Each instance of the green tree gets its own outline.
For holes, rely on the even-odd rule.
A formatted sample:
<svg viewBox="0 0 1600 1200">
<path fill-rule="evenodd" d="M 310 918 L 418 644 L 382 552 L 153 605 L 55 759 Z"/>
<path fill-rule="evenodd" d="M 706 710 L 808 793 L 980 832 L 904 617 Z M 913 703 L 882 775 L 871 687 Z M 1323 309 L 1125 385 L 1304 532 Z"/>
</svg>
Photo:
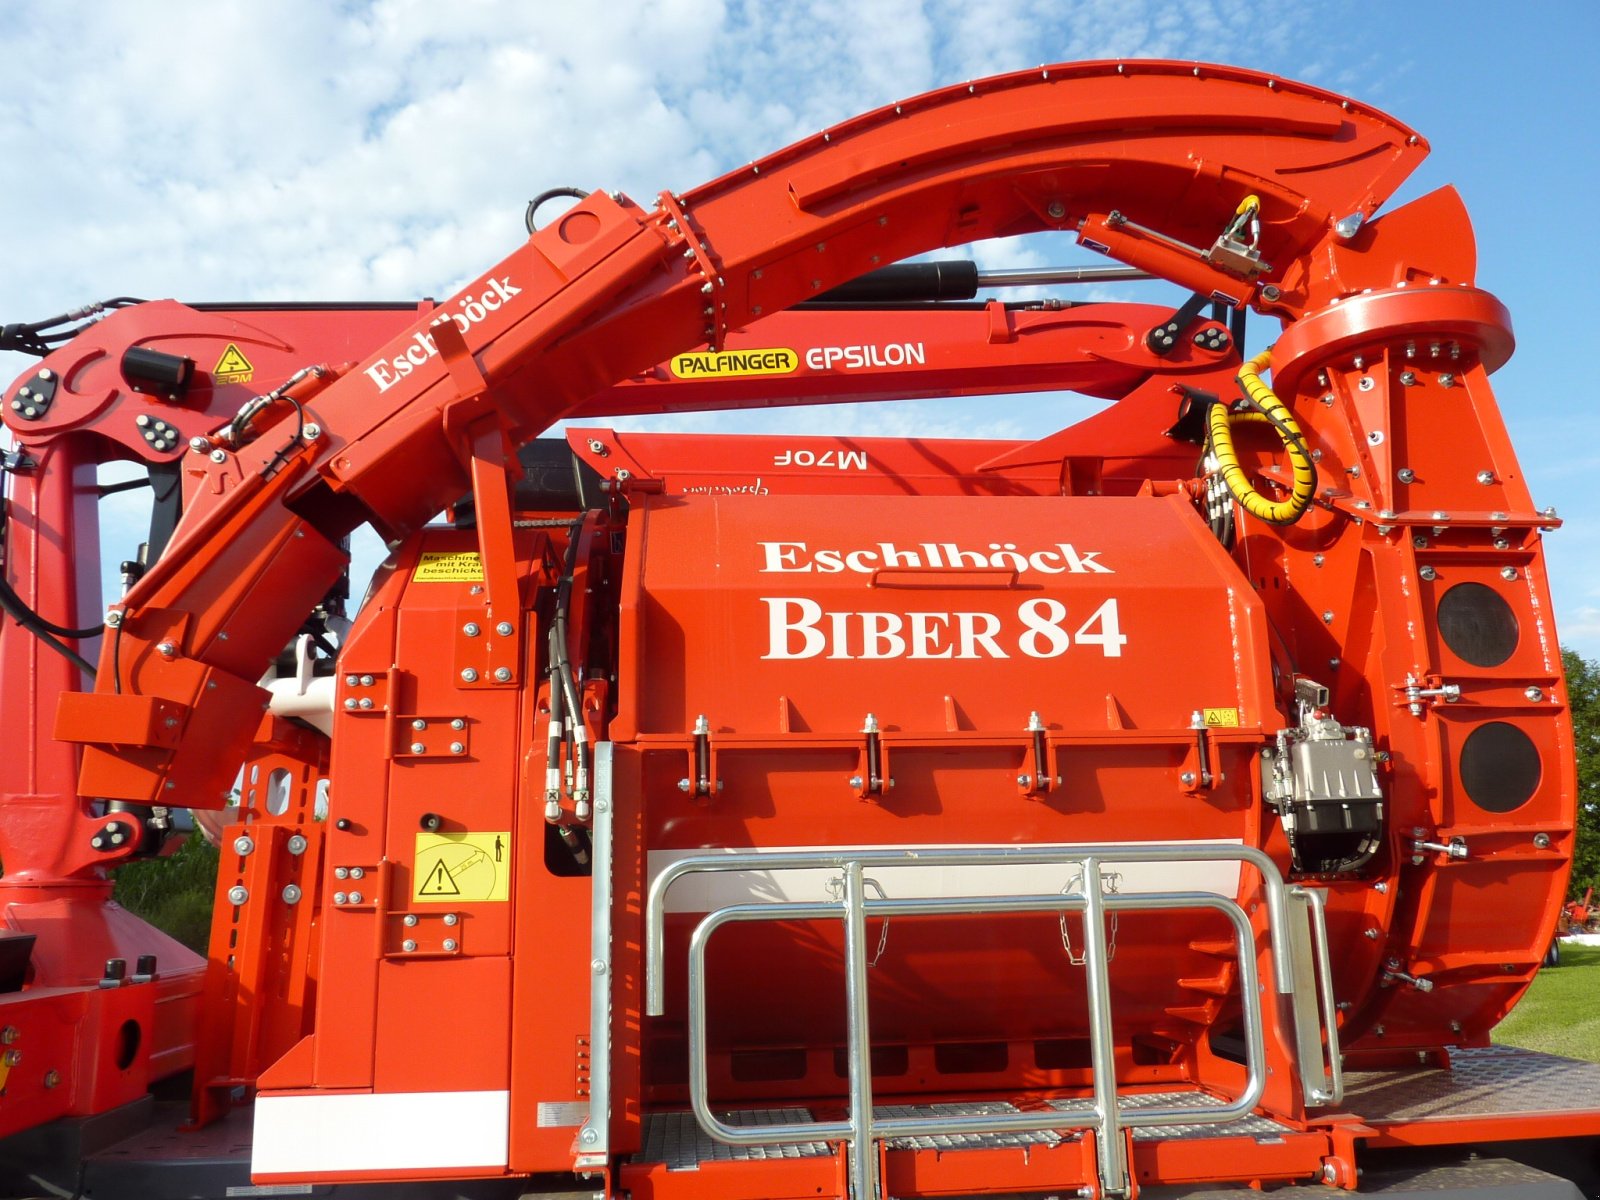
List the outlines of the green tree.
<svg viewBox="0 0 1600 1200">
<path fill-rule="evenodd" d="M 1591 886 L 1600 891 L 1600 662 L 1584 658 L 1569 650 L 1562 650 L 1573 727 L 1578 776 L 1578 801 L 1577 834 L 1570 887 L 1572 895 L 1579 897 Z"/>
</svg>

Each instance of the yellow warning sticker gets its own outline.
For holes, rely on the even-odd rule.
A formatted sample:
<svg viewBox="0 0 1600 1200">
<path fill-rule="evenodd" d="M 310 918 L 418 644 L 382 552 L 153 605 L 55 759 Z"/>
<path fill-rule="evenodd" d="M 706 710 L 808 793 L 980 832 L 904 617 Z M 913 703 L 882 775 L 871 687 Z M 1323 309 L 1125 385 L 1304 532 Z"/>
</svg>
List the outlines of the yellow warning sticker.
<svg viewBox="0 0 1600 1200">
<path fill-rule="evenodd" d="M 477 551 L 422 552 L 412 577 L 414 581 L 429 582 L 468 581 L 482 581 L 484 576 L 481 558 Z"/>
<path fill-rule="evenodd" d="M 511 833 L 503 832 L 417 833 L 413 869 L 413 902 L 508 902 L 511 865 Z"/>
<path fill-rule="evenodd" d="M 218 385 L 250 382 L 253 376 L 253 366 L 240 350 L 236 343 L 230 342 L 212 371 L 213 382 Z"/>
<path fill-rule="evenodd" d="M 792 348 L 773 348 L 745 349 L 714 352 L 709 351 L 679 354 L 671 360 L 670 369 L 678 379 L 724 378 L 779 375 L 793 373 L 799 366 L 799 356 Z"/>
<path fill-rule="evenodd" d="M 1204 708 L 1203 713 L 1204 725 L 1209 728 L 1224 727 L 1238 727 L 1240 723 L 1239 712 L 1237 708 Z"/>
</svg>

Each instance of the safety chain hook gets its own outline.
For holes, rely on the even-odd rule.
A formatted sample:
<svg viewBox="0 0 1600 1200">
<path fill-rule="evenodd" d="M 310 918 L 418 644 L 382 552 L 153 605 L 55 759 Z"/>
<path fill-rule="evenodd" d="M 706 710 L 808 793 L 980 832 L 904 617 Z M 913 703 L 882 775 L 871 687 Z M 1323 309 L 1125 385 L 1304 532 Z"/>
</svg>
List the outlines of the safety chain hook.
<svg viewBox="0 0 1600 1200">
<path fill-rule="evenodd" d="M 1059 925 L 1063 947 L 1072 966 L 1084 966 L 1087 952 L 1074 951 L 1066 914 L 1063 910 L 1059 917 Z M 1101 870 L 1099 874 L 1101 893 L 1107 895 L 1118 895 L 1122 878 L 1121 872 Z M 1082 895 L 1084 870 L 1081 865 L 1072 868 L 1067 881 L 1061 890 L 1062 895 Z M 1107 958 L 1108 962 L 1115 959 L 1120 913 L 1113 912 L 1110 916 Z"/>
</svg>

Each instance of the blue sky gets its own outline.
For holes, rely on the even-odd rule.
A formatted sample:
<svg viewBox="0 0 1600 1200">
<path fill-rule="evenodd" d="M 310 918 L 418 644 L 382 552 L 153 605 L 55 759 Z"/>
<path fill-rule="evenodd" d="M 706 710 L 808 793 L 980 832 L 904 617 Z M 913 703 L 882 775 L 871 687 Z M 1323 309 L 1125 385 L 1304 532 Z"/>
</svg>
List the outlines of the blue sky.
<svg viewBox="0 0 1600 1200">
<path fill-rule="evenodd" d="M 0 152 L 12 170 L 0 196 L 0 322 L 35 319 L 91 299 L 123 293 L 191 299 L 361 299 L 440 295 L 504 255 L 520 238 L 525 199 L 551 185 L 607 186 L 646 200 L 662 188 L 682 189 L 855 113 L 944 83 L 1048 62 L 1099 57 L 1169 57 L 1233 63 L 1305 80 L 1380 106 L 1425 134 L 1434 151 L 1394 203 L 1451 182 L 1460 187 L 1479 231 L 1480 281 L 1512 309 L 1519 351 L 1493 380 L 1538 505 L 1555 505 L 1568 523 L 1548 543 L 1562 641 L 1590 657 L 1600 656 L 1600 432 L 1587 349 L 1594 343 L 1587 283 L 1600 276 L 1600 151 L 1593 84 L 1600 43 L 1600 5 L 1416 3 L 1383 6 L 1265 0 L 1021 0 L 1001 6 L 926 0 L 743 4 L 710 0 L 612 0 L 601 6 L 497 2 L 160 0 L 133 6 L 62 0 L 0 8 L 0 46 L 21 85 L 0 93 Z M 695 428 L 969 435 L 980 420 L 958 400 L 689 422 Z M 1039 397 L 981 417 L 995 436 L 1038 436 L 1070 421 L 1082 408 Z M 991 249 L 992 265 L 1043 263 L 1031 245 Z M 16 375 L 28 360 L 0 355 L 0 374 Z"/>
</svg>

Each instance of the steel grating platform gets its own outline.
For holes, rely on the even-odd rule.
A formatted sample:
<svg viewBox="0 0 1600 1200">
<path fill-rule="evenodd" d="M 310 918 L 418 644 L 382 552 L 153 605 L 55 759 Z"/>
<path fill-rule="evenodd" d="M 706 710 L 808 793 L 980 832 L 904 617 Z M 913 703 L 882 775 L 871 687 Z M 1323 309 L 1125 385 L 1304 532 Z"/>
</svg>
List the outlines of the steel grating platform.
<svg viewBox="0 0 1600 1200">
<path fill-rule="evenodd" d="M 939 1150 L 1004 1148 L 1057 1145 L 1076 1136 L 1074 1132 L 1043 1131 L 1035 1131 L 913 1136 L 888 1139 L 885 1144 L 893 1149 Z M 875 1118 L 988 1115 L 1021 1112 L 1015 1105 L 1006 1102 L 959 1102 L 930 1104 L 874 1106 Z"/>
<path fill-rule="evenodd" d="M 717 1141 L 700 1128 L 690 1111 L 651 1113 L 645 1117 L 643 1147 L 634 1161 L 665 1164 L 670 1171 L 696 1170 L 705 1162 L 746 1162 L 831 1156 L 834 1152 L 827 1142 L 776 1143 L 750 1146 L 731 1145 Z M 809 1111 L 799 1107 L 727 1111 L 717 1115 L 727 1124 L 739 1127 L 755 1127 L 811 1120 Z"/>
<path fill-rule="evenodd" d="M 1136 1127 L 1133 1132 L 1134 1141 L 1161 1141 L 1211 1139 L 1229 1137 L 1251 1137 L 1260 1142 L 1279 1141 L 1296 1131 L 1266 1117 L 1251 1115 L 1226 1123 L 1204 1122 L 1164 1126 Z M 1226 1102 L 1209 1094 L 1192 1091 L 1123 1094 L 1119 1095 L 1120 1108 L 1125 1114 L 1142 1109 L 1162 1107 L 1192 1108 L 1198 1111 L 1222 1107 Z M 1050 1106 L 1060 1109 L 1081 1107 L 1083 1100 L 1050 1100 Z"/>
<path fill-rule="evenodd" d="M 1379 1123 L 1473 1116 L 1501 1116 L 1600 1110 L 1600 1065 L 1502 1046 L 1451 1050 L 1451 1068 L 1346 1071 L 1344 1107 L 1367 1121 Z"/>
</svg>

